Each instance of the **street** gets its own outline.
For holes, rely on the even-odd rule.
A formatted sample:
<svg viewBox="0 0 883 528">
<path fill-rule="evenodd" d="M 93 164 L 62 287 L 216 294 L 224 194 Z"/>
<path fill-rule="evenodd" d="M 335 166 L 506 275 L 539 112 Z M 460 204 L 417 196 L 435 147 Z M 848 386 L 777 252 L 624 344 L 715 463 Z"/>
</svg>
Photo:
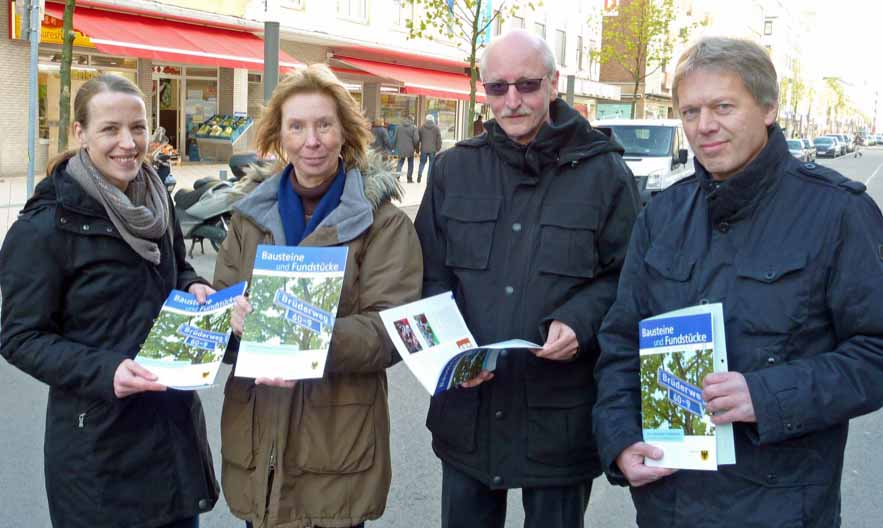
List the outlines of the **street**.
<svg viewBox="0 0 883 528">
<path fill-rule="evenodd" d="M 25 528 L 50 526 L 43 482 L 43 462 L 42 449 L 47 388 L 4 362 L 0 360 L 0 401 L 4 402 L 0 425 L 0 498 L 0 528 Z M 368 526 L 403 528 L 440 526 L 441 471 L 439 462 L 430 449 L 430 436 L 424 425 L 429 398 L 413 376 L 400 364 L 389 370 L 393 465 L 393 481 L 385 516 Z M 883 413 L 879 412 L 853 420 L 843 475 L 843 525 L 852 528 L 874 528 L 883 525 L 883 502 L 879 491 L 883 488 L 883 453 L 879 447 L 883 436 Z M 586 519 L 589 527 L 634 527 L 634 511 L 626 488 L 611 487 L 603 476 L 595 481 Z M 864 149 L 864 156 L 856 159 L 851 155 L 831 160 L 819 158 L 818 164 L 835 168 L 848 177 L 868 184 L 870 194 L 878 204 L 883 204 L 883 146 Z M 220 447 L 219 430 L 222 390 L 220 386 L 201 392 L 217 471 L 220 479 Z M 211 513 L 201 517 L 201 526 L 211 528 L 243 527 L 243 523 L 231 516 L 222 498 Z M 519 493 L 513 491 L 510 495 L 507 527 L 522 526 L 523 518 Z M 193 262 L 204 277 L 211 278 L 214 261 L 214 254 L 207 247 L 208 255 L 198 255 Z M 222 383 L 229 371 L 225 366 L 217 379 Z M 413 216 L 416 206 L 405 208 Z"/>
</svg>

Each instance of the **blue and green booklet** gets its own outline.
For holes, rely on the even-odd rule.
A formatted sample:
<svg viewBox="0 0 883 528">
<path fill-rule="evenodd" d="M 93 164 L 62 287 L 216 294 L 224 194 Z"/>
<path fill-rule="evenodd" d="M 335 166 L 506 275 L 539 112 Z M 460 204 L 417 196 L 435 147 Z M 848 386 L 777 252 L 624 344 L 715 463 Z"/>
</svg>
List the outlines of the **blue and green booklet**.
<svg viewBox="0 0 883 528">
<path fill-rule="evenodd" d="M 707 304 L 674 311 L 643 320 L 639 324 L 641 401 L 642 423 L 644 441 L 662 449 L 665 456 L 660 460 L 645 459 L 645 463 L 649 466 L 683 469 L 716 470 L 719 465 L 735 464 L 732 424 L 715 426 L 702 398 L 702 380 L 710 373 L 728 371 L 722 304 Z"/>
<path fill-rule="evenodd" d="M 184 389 L 198 389 L 212 386 L 228 343 L 231 331 L 230 314 L 235 298 L 245 292 L 246 283 L 242 282 L 208 296 L 205 304 L 199 304 L 194 295 L 174 289 L 167 298 L 135 360 L 158 377 L 158 382 L 171 388 Z"/>
</svg>

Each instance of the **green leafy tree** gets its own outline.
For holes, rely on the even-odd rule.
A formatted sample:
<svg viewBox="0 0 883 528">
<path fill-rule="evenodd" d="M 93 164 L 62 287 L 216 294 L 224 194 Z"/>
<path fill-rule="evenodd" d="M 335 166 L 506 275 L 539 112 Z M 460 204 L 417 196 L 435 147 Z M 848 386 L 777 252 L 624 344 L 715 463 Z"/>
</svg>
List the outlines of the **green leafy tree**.
<svg viewBox="0 0 883 528">
<path fill-rule="evenodd" d="M 677 40 L 685 43 L 693 26 L 685 27 L 675 31 L 675 0 L 620 0 L 616 16 L 602 16 L 602 47 L 595 55 L 601 64 L 615 63 L 625 71 L 633 84 L 632 117 L 635 117 L 639 90 L 641 83 L 671 60 L 673 50 Z M 597 13 L 593 18 L 601 16 Z"/>
<path fill-rule="evenodd" d="M 75 6 L 75 0 L 66 0 L 63 21 L 63 27 L 62 31 L 63 39 L 60 69 L 59 129 L 58 140 L 58 151 L 63 152 L 67 150 L 70 122 L 71 78 L 71 71 L 73 52 L 73 43 L 75 36 L 73 25 L 73 21 Z"/>
<path fill-rule="evenodd" d="M 713 435 L 714 427 L 708 415 L 700 416 L 687 412 L 668 399 L 668 391 L 657 382 L 657 370 L 663 369 L 696 387 L 701 387 L 702 378 L 713 371 L 713 360 L 711 351 L 703 351 L 698 353 L 686 352 L 678 352 L 667 354 L 657 354 L 642 356 L 640 373 L 642 392 L 641 404 L 642 408 L 642 423 L 644 429 L 682 429 L 685 435 Z"/>
<path fill-rule="evenodd" d="M 474 113 L 476 102 L 476 89 L 478 77 L 477 56 L 479 50 L 486 44 L 487 36 L 495 21 L 502 21 L 508 16 L 513 16 L 522 6 L 532 10 L 543 2 L 539 1 L 502 0 L 497 7 L 492 7 L 488 16 L 488 5 L 493 0 L 405 0 L 404 4 L 416 7 L 420 15 L 406 21 L 409 39 L 424 38 L 431 39 L 441 36 L 469 50 L 467 58 L 470 81 L 470 95 L 467 119 L 467 124 L 474 122 Z"/>
<path fill-rule="evenodd" d="M 838 119 L 847 111 L 847 98 L 843 87 L 839 78 L 828 77 L 824 79 L 825 83 L 827 107 L 826 113 L 829 133 L 838 133 Z"/>
</svg>

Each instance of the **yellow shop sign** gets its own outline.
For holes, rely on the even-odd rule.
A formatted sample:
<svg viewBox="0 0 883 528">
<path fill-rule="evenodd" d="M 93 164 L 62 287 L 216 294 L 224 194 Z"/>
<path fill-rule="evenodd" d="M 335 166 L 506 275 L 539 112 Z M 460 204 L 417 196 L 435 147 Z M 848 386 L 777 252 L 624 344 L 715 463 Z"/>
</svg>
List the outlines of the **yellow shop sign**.
<svg viewBox="0 0 883 528">
<path fill-rule="evenodd" d="M 59 44 L 63 44 L 63 21 L 48 15 L 44 15 L 41 26 L 40 39 L 40 43 Z M 95 47 L 87 36 L 80 31 L 74 30 L 75 36 L 73 46 L 94 48 Z M 27 35 L 21 35 L 21 17 L 15 16 L 15 38 L 23 39 L 27 39 Z"/>
</svg>

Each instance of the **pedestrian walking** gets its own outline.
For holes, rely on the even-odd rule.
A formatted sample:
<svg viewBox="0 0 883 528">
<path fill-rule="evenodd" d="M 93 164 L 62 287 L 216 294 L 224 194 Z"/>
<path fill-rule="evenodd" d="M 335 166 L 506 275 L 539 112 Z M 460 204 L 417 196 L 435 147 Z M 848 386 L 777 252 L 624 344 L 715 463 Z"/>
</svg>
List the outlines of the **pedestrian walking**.
<svg viewBox="0 0 883 528">
<path fill-rule="evenodd" d="M 600 330 L 601 355 L 596 372 L 599 392 L 593 421 L 604 468 L 611 482 L 630 486 L 640 528 L 714 526 L 724 528 L 838 527 L 841 523 L 841 478 L 850 419 L 881 408 L 883 395 L 883 216 L 862 185 L 818 164 L 803 163 L 790 155 L 784 135 L 776 123 L 779 96 L 776 72 L 766 49 L 754 42 L 728 38 L 703 38 L 684 52 L 675 71 L 672 94 L 696 159 L 696 174 L 669 187 L 650 201 L 636 223 L 616 299 Z M 702 398 L 713 425 L 733 424 L 736 464 L 720 466 L 717 471 L 678 471 L 645 465 L 645 458 L 660 459 L 665 451 L 642 442 L 638 321 L 668 311 L 710 302 L 723 304 L 728 372 L 709 374 L 702 382 Z"/>
<path fill-rule="evenodd" d="M 326 65 L 315 64 L 291 74 L 276 87 L 257 133 L 258 151 L 286 161 L 277 173 L 235 206 L 229 234 L 218 255 L 214 279 L 219 288 L 250 279 L 258 244 L 348 248 L 346 270 L 324 378 L 297 382 L 272 379 L 227 378 L 221 423 L 223 490 L 232 514 L 255 527 L 361 527 L 365 521 L 379 519 L 385 508 L 391 475 L 386 369 L 398 359 L 377 312 L 418 299 L 422 277 L 421 253 L 412 222 L 390 200 L 401 198 L 401 188 L 384 163 L 368 154 L 372 133 L 356 101 Z M 251 308 L 244 297 L 237 298 L 231 324 L 235 336 L 241 334 Z M 235 363 L 239 341 L 233 338 L 224 361 Z"/>
<path fill-rule="evenodd" d="M 427 180 L 431 175 L 433 162 L 437 153 L 441 150 L 442 144 L 441 134 L 439 129 L 432 114 L 427 114 L 425 122 L 418 131 L 419 138 L 420 160 L 418 168 L 417 183 L 421 182 L 422 175 L 424 167 L 428 163 L 429 167 L 427 171 Z"/>
<path fill-rule="evenodd" d="M 0 353 L 13 365 L 49 386 L 44 447 L 44 475 L 51 522 L 54 528 L 112 526 L 197 528 L 199 514 L 211 509 L 219 496 L 199 397 L 195 391 L 166 390 L 153 374 L 133 361 L 169 293 L 174 289 L 189 291 L 202 302 L 213 291 L 185 260 L 185 245 L 168 193 L 152 167 L 143 161 L 150 137 L 143 93 L 126 78 L 104 74 L 87 81 L 75 94 L 73 127 L 80 149 L 62 154 L 50 163 L 47 174 L 9 231 L 0 253 L 0 289 L 3 293 Z"/>
<path fill-rule="evenodd" d="M 526 528 L 582 528 L 593 479 L 602 472 L 590 426 L 596 388 L 592 374 L 598 352 L 596 330 L 613 299 L 630 232 L 640 206 L 634 179 L 622 159 L 622 148 L 557 97 L 558 73 L 553 53 L 543 39 L 525 31 L 513 31 L 493 41 L 482 55 L 480 73 L 494 119 L 485 124 L 486 133 L 462 142 L 438 155 L 415 222 L 424 253 L 424 297 L 451 290 L 468 326 L 479 344 L 517 338 L 545 344 L 539 351 L 508 350 L 501 353 L 493 373 L 483 371 L 475 378 L 432 397 L 427 420 L 436 454 L 442 461 L 442 528 L 501 527 L 505 524 L 507 489 L 521 488 Z"/>
<path fill-rule="evenodd" d="M 383 125 L 383 121 L 378 118 L 374 120 L 371 131 L 374 137 L 374 140 L 370 147 L 381 156 L 384 160 L 388 159 L 392 146 L 389 137 L 388 130 Z"/>
<path fill-rule="evenodd" d="M 394 142 L 396 154 L 399 158 L 398 163 L 397 174 L 401 174 L 403 166 L 407 161 L 407 183 L 413 183 L 414 156 L 419 140 L 417 129 L 412 123 L 410 117 L 405 117 L 401 125 L 396 127 L 395 140 Z"/>
</svg>

